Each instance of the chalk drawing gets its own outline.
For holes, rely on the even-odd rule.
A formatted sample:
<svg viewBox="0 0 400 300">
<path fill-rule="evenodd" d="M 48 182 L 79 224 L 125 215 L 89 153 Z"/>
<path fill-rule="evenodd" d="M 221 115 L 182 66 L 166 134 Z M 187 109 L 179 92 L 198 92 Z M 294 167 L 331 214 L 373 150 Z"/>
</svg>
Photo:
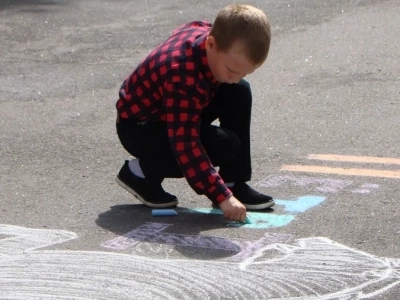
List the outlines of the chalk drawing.
<svg viewBox="0 0 400 300">
<path fill-rule="evenodd" d="M 37 249 L 77 238 L 74 233 L 64 231 L 28 229 L 9 225 L 0 225 L 0 235 L 10 236 L 0 240 L 0 299 L 7 299 L 188 299 L 302 299 L 306 300 L 323 299 L 374 299 L 400 284 L 400 260 L 392 258 L 380 258 L 337 243 L 325 238 L 311 238 L 299 239 L 290 244 L 275 243 L 264 246 L 240 262 L 191 260 L 187 259 L 156 259 L 139 256 L 96 251 L 40 250 Z"/>
<path fill-rule="evenodd" d="M 234 252 L 240 254 L 238 257 L 250 256 L 253 252 L 257 251 L 259 247 L 256 245 L 264 245 L 280 242 L 284 242 L 290 239 L 291 235 L 283 234 L 266 233 L 260 240 L 254 241 L 246 241 L 238 239 L 229 239 L 211 236 L 201 235 L 194 235 L 170 233 L 162 233 L 162 231 L 173 225 L 170 224 L 158 223 L 152 223 L 148 222 L 124 235 L 105 242 L 101 244 L 102 247 L 114 250 L 123 250 L 134 247 L 144 242 L 170 244 L 175 246 L 194 247 L 199 248 L 216 249 Z M 148 248 L 152 251 L 152 247 Z"/>
<path fill-rule="evenodd" d="M 236 222 L 227 222 L 227 226 L 234 227 L 239 227 L 253 229 L 265 229 L 278 227 L 282 227 L 287 225 L 295 219 L 295 215 L 284 214 L 282 215 L 270 213 L 265 213 L 247 212 L 247 216 L 250 218 L 252 222 L 248 224 Z M 188 212 L 192 213 L 215 214 L 220 215 L 224 215 L 220 209 L 204 208 L 194 208 L 192 209 L 187 209 Z"/>
<path fill-rule="evenodd" d="M 286 212 L 295 213 L 304 212 L 309 209 L 322 203 L 325 199 L 325 197 L 315 196 L 302 196 L 304 197 L 300 197 L 295 200 L 280 200 L 278 199 L 274 202 L 278 205 L 283 205 Z"/>
<path fill-rule="evenodd" d="M 264 229 L 280 227 L 286 226 L 294 220 L 297 213 L 304 212 L 309 209 L 322 203 L 326 198 L 319 196 L 303 196 L 293 200 L 285 200 L 275 199 L 276 205 L 284 206 L 284 210 L 289 214 L 279 214 L 260 212 L 247 212 L 247 216 L 251 219 L 251 223 L 247 224 L 248 223 L 244 224 L 236 222 L 228 222 L 227 225 L 234 227 L 240 227 L 254 229 Z M 211 214 L 216 214 L 223 215 L 222 211 L 218 209 L 204 208 L 195 208 L 193 209 L 185 209 L 189 212 Z"/>
<path fill-rule="evenodd" d="M 367 194 L 372 192 L 370 191 L 376 189 L 380 186 L 376 184 L 371 184 L 367 183 L 362 185 L 360 185 L 362 186 L 358 189 L 351 191 L 354 193 L 363 194 Z"/>
<path fill-rule="evenodd" d="M 242 250 L 237 254 L 225 260 L 235 262 L 242 262 L 256 254 L 258 254 L 261 249 L 269 245 L 275 244 L 279 244 L 284 243 L 292 239 L 292 235 L 287 234 L 275 233 L 265 233 L 264 236 L 257 240 L 253 241 L 241 241 Z"/>
<path fill-rule="evenodd" d="M 0 236 L 4 235 L 7 236 L 11 235 L 15 235 L 15 237 L 3 239 L 0 239 L 0 255 L 5 254 L 12 254 L 16 253 L 53 245 L 77 238 L 76 234 L 68 231 L 56 230 L 51 230 L 31 229 L 20 227 L 8 225 L 0 225 Z"/>
<path fill-rule="evenodd" d="M 210 236 L 177 234 L 171 233 L 163 233 L 163 231 L 172 224 L 154 223 L 147 223 L 133 230 L 121 237 L 118 237 L 112 240 L 102 244 L 103 247 L 111 249 L 122 250 L 135 245 L 140 242 L 165 243 L 180 246 L 214 249 L 238 252 L 242 250 L 240 244 L 231 240 L 227 239 Z"/>
<path fill-rule="evenodd" d="M 350 186 L 354 186 L 353 181 L 349 180 L 344 180 L 324 178 L 323 177 L 319 178 L 303 176 L 279 175 L 271 175 L 254 184 L 257 186 L 267 188 L 277 187 L 283 185 L 287 186 L 291 185 L 304 187 L 309 186 L 313 187 L 313 190 L 324 193 L 337 193 L 340 191 L 348 189 Z M 356 188 L 351 192 L 363 194 L 370 193 L 379 187 L 379 185 L 367 183 L 358 188 Z"/>
</svg>

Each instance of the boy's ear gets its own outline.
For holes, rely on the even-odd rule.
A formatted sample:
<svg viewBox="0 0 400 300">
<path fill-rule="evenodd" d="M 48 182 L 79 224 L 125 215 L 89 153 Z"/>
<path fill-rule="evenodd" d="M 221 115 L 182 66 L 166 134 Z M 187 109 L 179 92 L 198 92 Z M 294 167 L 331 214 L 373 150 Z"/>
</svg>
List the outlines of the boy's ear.
<svg viewBox="0 0 400 300">
<path fill-rule="evenodd" d="M 213 36 L 209 35 L 206 40 L 206 48 L 209 50 L 214 50 L 216 48 L 216 44 L 215 39 Z"/>
</svg>

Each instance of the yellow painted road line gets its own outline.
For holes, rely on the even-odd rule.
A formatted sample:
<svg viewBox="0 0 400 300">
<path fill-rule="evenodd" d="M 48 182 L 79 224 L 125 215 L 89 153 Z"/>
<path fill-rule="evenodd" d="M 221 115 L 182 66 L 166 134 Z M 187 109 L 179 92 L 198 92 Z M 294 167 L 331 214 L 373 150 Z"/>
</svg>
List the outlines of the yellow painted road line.
<svg viewBox="0 0 400 300">
<path fill-rule="evenodd" d="M 372 169 L 340 168 L 326 167 L 322 166 L 296 165 L 284 165 L 281 167 L 281 171 L 306 172 L 312 173 L 333 174 L 343 175 L 358 176 L 378 177 L 400 179 L 400 171 L 380 170 Z"/>
<path fill-rule="evenodd" d="M 312 154 L 308 156 L 308 159 L 321 160 L 330 161 L 347 162 L 368 163 L 392 164 L 399 164 L 400 166 L 400 159 L 398 158 L 375 157 L 363 156 L 351 156 L 341 155 L 321 154 Z"/>
</svg>

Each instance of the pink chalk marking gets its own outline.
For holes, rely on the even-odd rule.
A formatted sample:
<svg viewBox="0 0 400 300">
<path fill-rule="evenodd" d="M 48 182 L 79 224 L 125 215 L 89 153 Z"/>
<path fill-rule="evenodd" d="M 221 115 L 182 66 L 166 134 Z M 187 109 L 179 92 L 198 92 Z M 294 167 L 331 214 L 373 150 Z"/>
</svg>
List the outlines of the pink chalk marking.
<svg viewBox="0 0 400 300">
<path fill-rule="evenodd" d="M 149 235 L 154 235 L 162 231 L 171 225 L 170 224 L 156 223 L 146 223 L 146 224 L 139 227 L 139 228 L 127 233 L 123 236 L 117 237 L 109 241 L 103 243 L 100 245 L 106 248 L 118 250 L 123 250 L 136 245 L 141 242 L 135 238 L 138 233 L 145 232 Z"/>
<path fill-rule="evenodd" d="M 283 185 L 291 184 L 297 186 L 304 186 L 317 185 L 316 190 L 318 191 L 330 193 L 335 193 L 343 189 L 352 184 L 352 181 L 346 180 L 342 180 L 322 178 L 302 177 L 298 177 L 287 175 L 282 175 L 278 176 L 274 175 L 271 175 L 255 184 L 258 186 L 266 188 L 275 187 Z"/>
<path fill-rule="evenodd" d="M 289 241 L 293 236 L 288 234 L 272 233 L 267 233 L 258 240 L 252 241 L 247 241 L 243 242 L 242 247 L 242 251 L 236 255 L 227 260 L 233 262 L 241 262 L 252 256 L 262 248 L 268 245 L 271 245 L 279 243 L 284 243 Z"/>
<path fill-rule="evenodd" d="M 129 232 L 122 237 L 118 237 L 102 244 L 103 247 L 118 250 L 123 250 L 136 245 L 141 242 L 172 244 L 176 246 L 181 246 L 202 248 L 215 249 L 238 252 L 242 250 L 241 246 L 236 242 L 228 239 L 210 236 L 190 235 L 167 233 L 161 232 L 171 225 L 170 224 L 154 223 L 149 222 Z"/>
<path fill-rule="evenodd" d="M 324 178 L 316 178 L 303 176 L 279 175 L 271 175 L 256 183 L 255 185 L 264 188 L 269 188 L 276 187 L 284 185 L 305 186 L 314 186 L 314 190 L 325 193 L 336 193 L 345 189 L 353 184 L 353 181 L 349 180 L 344 180 Z M 360 188 L 353 191 L 353 192 L 358 193 L 367 193 L 379 187 L 377 184 L 365 183 Z"/>
<path fill-rule="evenodd" d="M 195 247 L 200 248 L 215 249 L 238 252 L 237 254 L 230 259 L 233 261 L 242 261 L 250 257 L 256 252 L 267 245 L 286 242 L 291 238 L 291 235 L 274 233 L 267 233 L 257 241 L 248 241 L 236 239 L 229 239 L 209 236 L 177 234 L 171 233 L 163 233 L 161 232 L 170 226 L 170 224 L 156 223 L 146 223 L 122 236 L 103 243 L 100 245 L 106 248 L 116 250 L 124 250 L 128 248 L 136 246 L 143 242 L 171 244 L 176 246 Z"/>
</svg>

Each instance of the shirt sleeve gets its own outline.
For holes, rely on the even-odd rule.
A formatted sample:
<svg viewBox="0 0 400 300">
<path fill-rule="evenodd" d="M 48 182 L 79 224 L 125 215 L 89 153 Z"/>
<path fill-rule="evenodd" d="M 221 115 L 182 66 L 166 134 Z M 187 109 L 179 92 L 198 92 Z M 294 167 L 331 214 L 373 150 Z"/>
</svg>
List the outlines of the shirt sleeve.
<svg viewBox="0 0 400 300">
<path fill-rule="evenodd" d="M 164 102 L 168 135 L 172 149 L 176 157 L 184 176 L 194 191 L 198 194 L 205 194 L 211 201 L 221 202 L 232 194 L 212 165 L 208 155 L 203 146 L 200 139 L 200 118 L 205 96 L 205 91 L 198 89 L 195 84 L 188 85 L 181 82 L 175 82 L 171 81 L 167 82 L 164 91 Z"/>
</svg>

